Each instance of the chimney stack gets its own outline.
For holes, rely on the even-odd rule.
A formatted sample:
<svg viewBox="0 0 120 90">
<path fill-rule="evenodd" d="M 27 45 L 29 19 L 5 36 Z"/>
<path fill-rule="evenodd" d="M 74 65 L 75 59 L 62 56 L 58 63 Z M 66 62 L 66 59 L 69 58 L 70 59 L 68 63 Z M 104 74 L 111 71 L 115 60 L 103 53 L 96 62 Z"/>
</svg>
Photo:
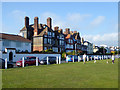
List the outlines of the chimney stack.
<svg viewBox="0 0 120 90">
<path fill-rule="evenodd" d="M 29 17 L 25 16 L 25 27 L 28 27 L 29 25 Z"/>
<path fill-rule="evenodd" d="M 66 34 L 70 34 L 70 29 L 68 28 L 64 29 L 66 30 Z"/>
<path fill-rule="evenodd" d="M 47 25 L 51 30 L 52 28 L 52 20 L 49 16 L 47 19 Z"/>
<path fill-rule="evenodd" d="M 34 20 L 34 36 L 38 35 L 38 17 L 35 17 Z"/>
<path fill-rule="evenodd" d="M 54 28 L 54 31 L 58 31 L 59 29 L 58 25 L 57 27 L 56 25 Z"/>
</svg>

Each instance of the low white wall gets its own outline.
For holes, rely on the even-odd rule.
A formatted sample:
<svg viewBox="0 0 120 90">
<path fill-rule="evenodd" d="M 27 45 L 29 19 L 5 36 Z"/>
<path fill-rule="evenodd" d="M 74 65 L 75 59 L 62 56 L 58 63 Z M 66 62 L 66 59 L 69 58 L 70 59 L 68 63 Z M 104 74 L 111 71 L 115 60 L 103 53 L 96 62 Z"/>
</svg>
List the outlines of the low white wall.
<svg viewBox="0 0 120 90">
<path fill-rule="evenodd" d="M 13 62 L 15 62 L 19 60 L 23 57 L 28 56 L 34 56 L 39 57 L 39 61 L 40 60 L 47 56 L 61 56 L 61 54 L 14 54 L 13 57 Z M 2 54 L 2 58 L 5 59 L 7 58 L 8 62 L 9 60 L 9 55 L 7 54 Z"/>
</svg>

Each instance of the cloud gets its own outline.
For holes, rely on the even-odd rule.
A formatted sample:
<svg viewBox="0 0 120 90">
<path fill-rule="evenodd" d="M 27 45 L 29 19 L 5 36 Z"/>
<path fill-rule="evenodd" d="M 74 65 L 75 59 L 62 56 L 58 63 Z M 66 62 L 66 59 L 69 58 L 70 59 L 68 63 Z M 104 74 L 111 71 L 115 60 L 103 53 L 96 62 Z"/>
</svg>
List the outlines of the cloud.
<svg viewBox="0 0 120 90">
<path fill-rule="evenodd" d="M 54 26 L 58 26 L 62 28 L 65 28 L 66 22 L 63 20 L 61 19 L 63 18 L 58 15 L 54 13 L 49 12 L 45 12 L 41 14 L 41 22 L 46 23 L 47 23 L 47 18 L 50 17 L 52 18 L 52 24 L 53 28 Z"/>
<path fill-rule="evenodd" d="M 105 16 L 99 16 L 95 18 L 90 24 L 93 26 L 97 26 L 103 22 L 105 18 Z"/>
<path fill-rule="evenodd" d="M 87 14 L 73 13 L 69 13 L 65 15 L 67 16 L 62 17 L 54 13 L 48 12 L 43 12 L 45 13 L 41 14 L 41 21 L 45 23 L 46 23 L 46 22 L 45 18 L 46 19 L 49 17 L 53 18 L 52 19 L 52 23 L 53 27 L 56 26 L 58 26 L 63 29 L 67 28 L 67 27 L 71 29 L 77 29 L 75 30 L 80 29 L 80 21 L 82 24 L 82 20 L 83 21 L 92 15 Z"/>
<path fill-rule="evenodd" d="M 74 23 L 78 22 L 77 23 L 82 21 L 87 18 L 91 16 L 92 15 L 86 14 L 74 13 L 68 13 L 67 16 L 67 20 L 70 21 L 74 22 Z"/>
<path fill-rule="evenodd" d="M 101 35 L 100 34 L 94 35 L 84 35 L 83 37 L 84 39 L 93 43 L 97 45 L 103 44 L 110 45 L 108 46 L 116 45 L 117 47 L 118 43 L 118 33 L 110 33 Z"/>
</svg>

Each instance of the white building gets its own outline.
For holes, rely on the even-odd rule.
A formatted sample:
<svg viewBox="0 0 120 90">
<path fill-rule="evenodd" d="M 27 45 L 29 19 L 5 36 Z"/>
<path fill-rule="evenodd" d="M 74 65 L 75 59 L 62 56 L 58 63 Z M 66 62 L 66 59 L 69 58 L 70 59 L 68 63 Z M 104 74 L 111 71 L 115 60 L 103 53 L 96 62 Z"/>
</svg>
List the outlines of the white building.
<svg viewBox="0 0 120 90">
<path fill-rule="evenodd" d="M 15 49 L 17 53 L 18 52 L 31 52 L 31 43 L 33 43 L 29 40 L 22 37 L 18 35 L 7 34 L 1 33 L 0 34 L 0 46 L 1 46 L 0 50 L 1 52 L 5 52 L 5 50 L 6 48 Z"/>
</svg>

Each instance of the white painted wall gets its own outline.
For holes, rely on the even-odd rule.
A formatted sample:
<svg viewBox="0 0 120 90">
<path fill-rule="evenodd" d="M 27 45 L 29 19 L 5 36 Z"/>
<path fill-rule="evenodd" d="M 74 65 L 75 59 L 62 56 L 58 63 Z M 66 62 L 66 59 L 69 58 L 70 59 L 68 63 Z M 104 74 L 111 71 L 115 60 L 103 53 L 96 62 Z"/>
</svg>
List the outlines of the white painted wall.
<svg viewBox="0 0 120 90">
<path fill-rule="evenodd" d="M 47 56 L 62 56 L 59 54 L 16 54 L 12 55 L 16 57 L 13 57 L 13 62 L 17 62 L 19 60 L 23 57 L 30 56 L 34 56 L 39 57 L 39 61 L 40 60 Z M 7 58 L 8 62 L 9 60 L 9 54 L 2 54 L 2 58 L 5 59 Z"/>
<path fill-rule="evenodd" d="M 4 51 L 6 47 L 7 48 L 16 48 L 16 50 L 18 50 L 23 51 L 28 50 L 28 52 L 31 52 L 31 43 L 27 42 L 14 41 L 10 40 L 2 39 L 1 46 L 2 44 L 2 51 Z M 17 46 L 17 42 L 19 44 L 20 42 L 21 46 Z M 8 43 L 8 45 L 4 45 L 3 43 Z"/>
<path fill-rule="evenodd" d="M 8 62 L 9 60 L 9 53 L 12 52 L 13 54 L 13 62 L 15 62 L 19 60 L 23 57 L 30 56 L 34 56 L 39 57 L 39 61 L 40 60 L 47 56 L 61 56 L 61 54 L 32 54 L 34 53 L 27 54 L 21 53 L 23 54 L 19 53 L 19 54 L 14 51 L 16 50 L 13 50 L 7 49 L 7 52 L 6 53 L 2 53 L 2 58 L 5 59 L 7 58 Z"/>
</svg>

